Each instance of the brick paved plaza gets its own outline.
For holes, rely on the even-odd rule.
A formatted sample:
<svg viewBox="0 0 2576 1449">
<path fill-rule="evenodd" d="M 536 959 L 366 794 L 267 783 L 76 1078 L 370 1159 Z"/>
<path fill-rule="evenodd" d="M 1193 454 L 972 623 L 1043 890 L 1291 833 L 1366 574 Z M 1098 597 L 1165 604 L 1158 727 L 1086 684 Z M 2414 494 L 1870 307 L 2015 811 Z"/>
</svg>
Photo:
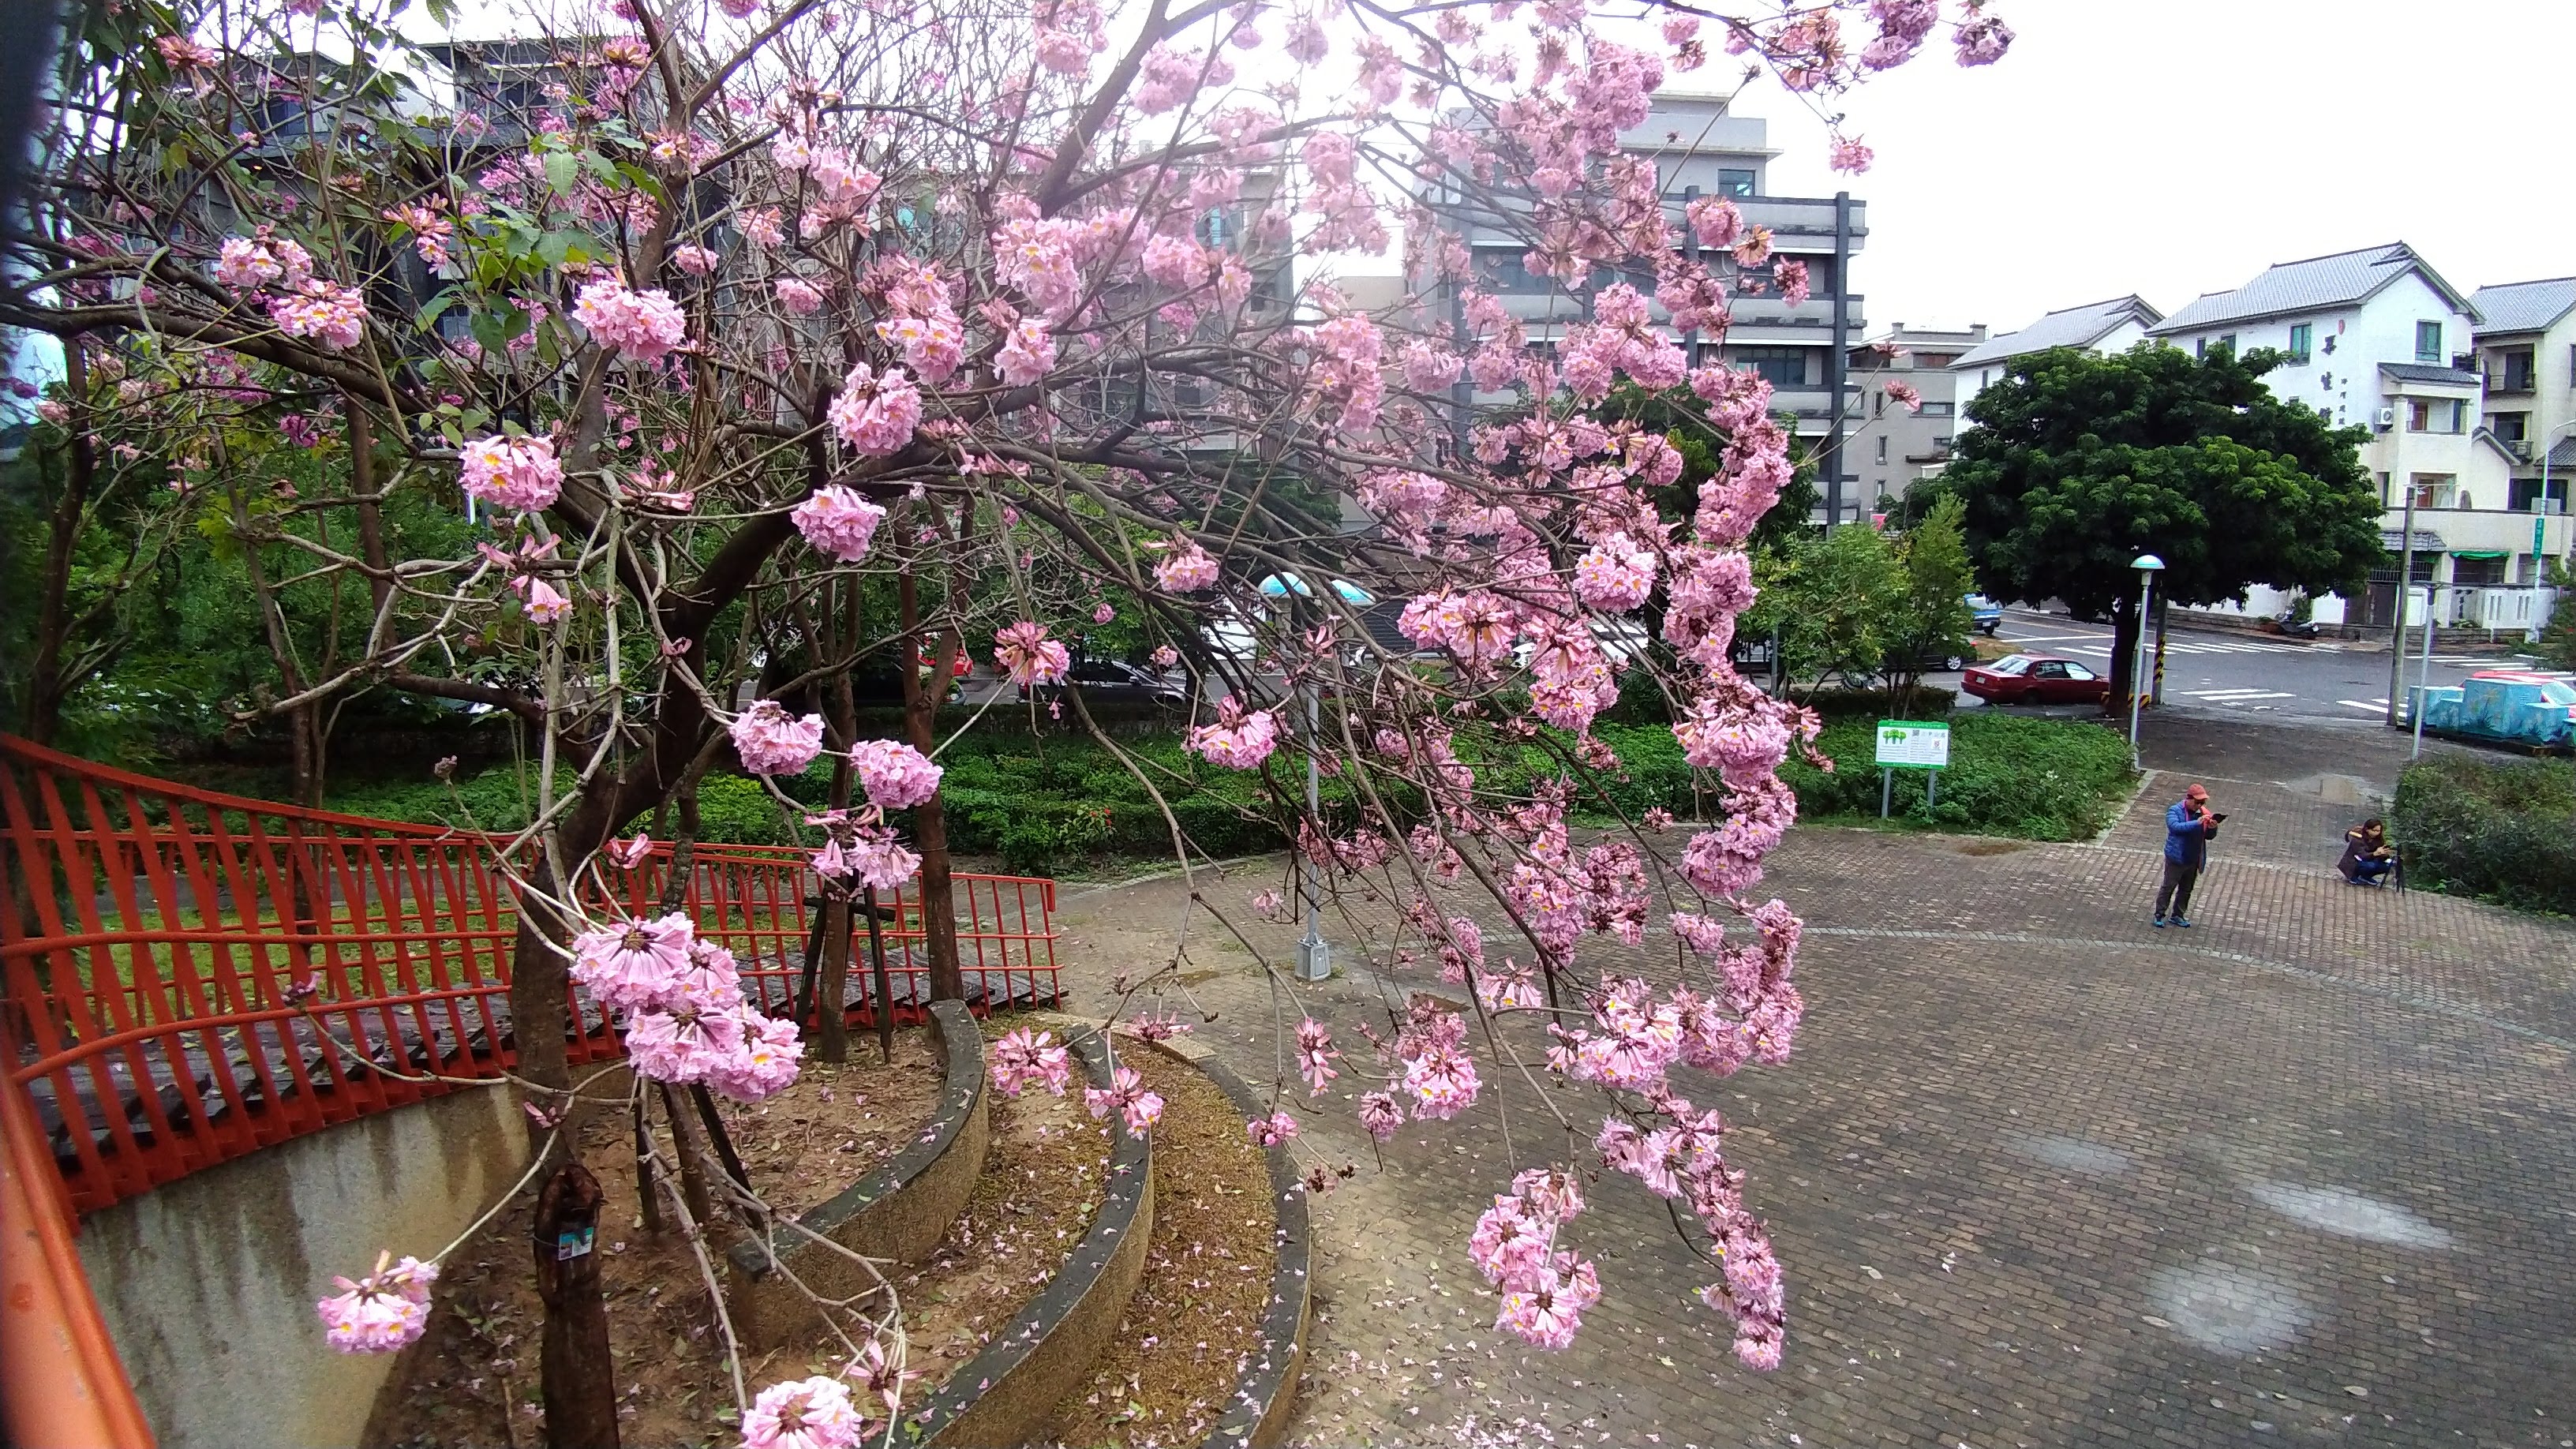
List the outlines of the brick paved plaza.
<svg viewBox="0 0 2576 1449">
<path fill-rule="evenodd" d="M 1467 1229 L 1517 1164 L 1590 1155 L 1588 1097 L 1554 1090 L 1581 1138 L 1569 1138 L 1530 1083 L 1503 1082 L 1456 1123 L 1403 1131 L 1378 1168 L 1344 1101 L 1305 1115 L 1309 1142 L 1361 1171 L 1317 1203 L 1318 1307 L 1297 1442 L 1721 1445 L 2576 1444 L 2576 1127 L 2567 1074 L 2576 1043 L 2576 930 L 2438 896 L 2352 890 L 2331 873 L 2342 829 L 2369 813 L 2342 775 L 2386 787 L 2396 760 L 2378 732 L 2274 730 L 2166 720 L 2148 758 L 2163 770 L 2100 843 L 2059 846 L 1810 827 L 1794 833 L 1767 882 L 1810 920 L 1799 978 L 1810 1008 L 1794 1062 L 1717 1085 L 1677 1072 L 1685 1090 L 1729 1112 L 1731 1146 L 1790 1272 L 1790 1355 L 1766 1378 L 1734 1364 L 1723 1325 L 1689 1296 L 1709 1275 L 1675 1240 L 1662 1204 L 1625 1179 L 1601 1182 L 1571 1234 L 1599 1263 L 1606 1296 L 1571 1350 L 1548 1356 L 1492 1331 L 1493 1301 L 1463 1253 Z M 1071 1007 L 1100 1012 L 1110 974 L 1168 962 L 1187 888 L 1167 879 L 1070 895 L 1063 913 Z M 1273 1077 L 1270 994 L 1245 953 L 1199 919 L 1186 979 L 1220 1018 L 1197 1035 L 1255 1082 Z M 2188 778 L 2203 778 L 2229 813 L 2188 932 L 2149 929 L 2163 807 Z M 1347 1046 L 1402 986 L 1441 987 L 1367 970 L 1353 944 L 1385 911 L 1362 905 L 1328 929 L 1345 970 L 1306 999 Z M 1241 921 L 1247 893 L 1278 881 L 1275 861 L 1200 884 Z M 1246 929 L 1284 967 L 1291 928 Z"/>
</svg>

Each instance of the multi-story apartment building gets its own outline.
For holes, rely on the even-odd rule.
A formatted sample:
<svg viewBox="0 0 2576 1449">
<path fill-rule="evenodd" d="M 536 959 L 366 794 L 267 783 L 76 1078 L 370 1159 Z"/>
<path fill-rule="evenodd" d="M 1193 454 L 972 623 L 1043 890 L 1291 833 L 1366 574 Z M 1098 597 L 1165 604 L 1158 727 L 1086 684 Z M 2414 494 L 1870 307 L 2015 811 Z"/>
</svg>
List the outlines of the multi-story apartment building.
<svg viewBox="0 0 2576 1449">
<path fill-rule="evenodd" d="M 2471 298 L 2481 319 L 2474 333 L 2478 371 L 2482 374 L 2486 428 L 2513 459 L 2507 504 L 2512 510 L 2556 516 L 2569 514 L 2570 487 L 2576 487 L 2576 277 L 2486 286 Z"/>
<path fill-rule="evenodd" d="M 2148 329 L 2163 321 L 2163 314 L 2135 294 L 2054 311 L 2017 331 L 1996 336 L 1964 352 L 1952 362 L 1954 408 L 1961 427 L 1977 394 L 2000 377 L 2013 358 L 2060 347 L 2072 347 L 2099 355 L 2123 351 L 2145 338 Z"/>
<path fill-rule="evenodd" d="M 2403 522 L 2410 496 L 2414 504 L 2415 582 L 2468 586 L 2512 584 L 2529 576 L 2534 545 L 2531 516 L 2512 510 L 2511 469 L 2519 461 L 2484 423 L 2484 381 L 2474 369 L 2475 306 L 2404 243 L 2391 243 L 2271 267 L 2240 289 L 2201 296 L 2149 331 L 2152 337 L 2199 353 L 2213 347 L 2274 348 L 2289 359 L 2266 378 L 2275 395 L 2312 406 L 2337 425 L 2369 428 L 2362 459 L 2379 486 L 2387 544 L 2394 554 L 2406 545 Z M 2395 618 L 2396 573 L 2393 565 L 2374 576 L 2364 600 L 2317 600 L 2319 622 L 2380 627 Z M 2555 554 L 2567 549 L 2568 519 L 2546 519 L 2540 551 Z M 2274 613 L 2286 602 L 2272 590 L 2256 588 L 2243 607 L 2251 615 Z M 2438 607 L 2445 621 L 2459 617 L 2450 595 Z"/>
<path fill-rule="evenodd" d="M 1908 327 L 1899 321 L 1886 333 L 1851 351 L 1849 368 L 1865 399 L 1866 421 L 1854 424 L 1844 446 L 1860 479 L 1860 495 L 1881 511 L 1891 507 L 1914 483 L 1939 471 L 1949 459 L 1958 421 L 1952 366 L 1963 354 L 1987 341 L 1987 328 L 1979 323 L 1964 331 Z M 1895 380 L 1913 387 L 1922 400 L 1919 412 L 1889 402 L 1883 384 Z"/>
<path fill-rule="evenodd" d="M 1794 307 L 1765 285 L 1770 266 L 1750 270 L 1730 303 L 1730 326 L 1724 339 L 1696 338 L 1694 362 L 1723 362 L 1761 372 L 1774 386 L 1774 410 L 1794 420 L 1796 435 L 1821 456 L 1830 449 L 1838 426 L 1849 432 L 1860 422 L 1859 390 L 1847 362 L 1852 343 L 1866 333 L 1860 297 L 1849 289 L 1850 260 L 1867 238 L 1866 204 L 1846 194 L 1821 199 L 1772 196 L 1766 173 L 1774 156 L 1763 119 L 1730 114 L 1725 96 L 1658 96 L 1646 121 L 1618 138 L 1624 153 L 1653 159 L 1672 225 L 1685 232 L 1684 207 L 1699 196 L 1726 196 L 1750 224 L 1770 229 L 1775 255 L 1805 262 L 1812 295 Z M 1546 346 L 1587 315 L 1590 287 L 1571 299 L 1549 278 L 1531 275 L 1522 262 L 1527 240 L 1495 211 L 1511 202 L 1473 201 L 1436 188 L 1423 199 L 1463 231 L 1478 278 L 1524 322 L 1530 342 Z M 1841 464 L 1819 479 L 1820 493 L 1839 497 L 1844 521 L 1864 514 L 1875 498 L 1844 448 Z"/>
</svg>

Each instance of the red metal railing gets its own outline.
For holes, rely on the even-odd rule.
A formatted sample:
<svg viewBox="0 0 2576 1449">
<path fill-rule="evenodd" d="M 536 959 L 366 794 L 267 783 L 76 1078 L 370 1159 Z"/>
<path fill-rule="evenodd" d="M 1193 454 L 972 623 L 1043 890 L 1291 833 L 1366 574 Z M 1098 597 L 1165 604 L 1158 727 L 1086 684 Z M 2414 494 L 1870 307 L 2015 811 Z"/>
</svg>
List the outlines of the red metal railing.
<svg viewBox="0 0 2576 1449">
<path fill-rule="evenodd" d="M 0 897 L 0 1023 L 9 1090 L 24 1094 L 77 1212 L 89 1212 L 202 1168 L 332 1124 L 451 1091 L 369 1069 L 370 1063 L 415 1075 L 492 1076 L 513 1058 L 507 990 L 517 911 L 485 838 L 468 832 L 304 810 L 148 779 L 0 736 L 0 821 L 5 821 L 7 890 Z M 746 992 L 775 1015 L 791 1010 L 821 915 L 816 880 L 796 849 L 715 845 L 696 849 L 684 908 L 743 963 Z M 971 1005 L 1055 1000 L 1051 880 L 961 874 L 955 878 L 957 941 Z M 885 899 L 881 927 L 897 1019 L 916 1015 L 928 998 L 926 938 L 916 890 Z M 671 864 L 667 847 L 586 892 L 597 906 L 642 910 L 658 899 Z M 569 1002 L 576 1062 L 617 1056 L 623 1047 L 596 1004 L 576 988 Z M 867 934 L 858 929 L 847 982 L 854 1020 L 872 1021 Z"/>
</svg>

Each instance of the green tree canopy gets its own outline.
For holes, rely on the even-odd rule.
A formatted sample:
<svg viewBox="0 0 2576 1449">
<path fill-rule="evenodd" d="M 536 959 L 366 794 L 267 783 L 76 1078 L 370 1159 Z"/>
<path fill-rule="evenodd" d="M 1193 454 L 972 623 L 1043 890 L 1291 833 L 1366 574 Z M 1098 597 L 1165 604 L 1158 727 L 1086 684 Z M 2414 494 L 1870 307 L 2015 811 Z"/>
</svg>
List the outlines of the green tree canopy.
<svg viewBox="0 0 2576 1449">
<path fill-rule="evenodd" d="M 2255 583 L 2314 592 L 2355 589 L 2384 554 L 2379 527 L 2381 504 L 2357 456 L 2362 430 L 2332 428 L 2318 411 L 2274 397 L 2261 379 L 2283 359 L 2265 350 L 2241 358 L 2223 347 L 2198 358 L 2168 346 L 2145 344 L 2105 357 L 2061 348 L 2018 359 L 1972 402 L 1956 459 L 1928 488 L 1961 500 L 1966 541 L 1985 592 L 2007 600 L 2062 599 L 2081 613 L 2110 612 L 2121 629 L 2113 697 L 2123 697 L 2135 629 L 2136 555 L 2153 551 L 2166 564 L 2158 585 L 2172 601 L 2198 605 L 2236 598 Z"/>
</svg>

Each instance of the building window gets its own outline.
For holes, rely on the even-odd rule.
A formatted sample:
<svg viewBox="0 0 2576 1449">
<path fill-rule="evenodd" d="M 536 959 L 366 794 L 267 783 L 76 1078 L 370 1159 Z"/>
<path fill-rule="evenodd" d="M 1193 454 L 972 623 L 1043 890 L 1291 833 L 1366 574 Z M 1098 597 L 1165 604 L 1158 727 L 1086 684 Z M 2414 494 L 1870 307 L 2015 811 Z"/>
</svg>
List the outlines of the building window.
<svg viewBox="0 0 2576 1449">
<path fill-rule="evenodd" d="M 1916 370 L 1946 368 L 1957 360 L 1957 354 L 1917 353 L 1911 353 L 1912 365 Z"/>
<path fill-rule="evenodd" d="M 2448 403 L 2447 424 L 2441 431 L 2453 434 L 2460 434 L 2467 431 L 2466 425 L 2469 414 L 2467 403 L 2463 400 L 2454 399 Z"/>
<path fill-rule="evenodd" d="M 1717 172 L 1717 195 L 1734 198 L 1749 198 L 1755 194 L 1756 174 L 1752 169 L 1721 168 Z"/>
<path fill-rule="evenodd" d="M 2561 514 L 2567 512 L 2571 479 L 2553 476 L 2549 479 L 2547 497 L 2543 500 L 2541 479 L 2535 476 L 2510 479 L 2508 506 L 2514 512 L 2538 512 Z"/>
<path fill-rule="evenodd" d="M 2410 476 L 2415 506 L 2419 509 L 2448 509 L 2459 505 L 2456 496 L 2456 475 L 2416 473 Z"/>
<path fill-rule="evenodd" d="M 2416 360 L 2422 363 L 2439 364 L 2444 361 L 2443 344 L 2443 324 L 2438 321 L 2419 321 L 2416 325 Z"/>
<path fill-rule="evenodd" d="M 2292 363 L 2306 364 L 2312 357 L 2313 324 L 2298 324 L 2291 327 L 2289 333 L 2288 352 Z"/>
<path fill-rule="evenodd" d="M 2536 349 L 2525 348 L 2501 352 L 2496 357 L 2498 377 L 2490 385 L 2496 390 L 2506 392 L 2529 392 L 2535 389 Z"/>
<path fill-rule="evenodd" d="M 2465 554 L 2454 554 L 2452 584 L 2464 586 L 2494 586 L 2506 583 L 2509 560 L 2505 554 L 2497 553 L 2492 556 L 2472 557 Z"/>
<path fill-rule="evenodd" d="M 2393 506 L 2390 490 L 2390 474 L 2385 471 L 2379 471 L 2375 476 L 2378 492 L 2384 508 Z"/>
<path fill-rule="evenodd" d="M 2225 334 L 2218 338 L 2215 345 L 2231 354 L 2236 350 L 2237 338 L 2235 334 Z"/>
<path fill-rule="evenodd" d="M 1947 401 L 1926 401 L 1921 405 L 1920 414 L 1925 417 L 1948 417 L 1954 415 L 1955 403 Z"/>
<path fill-rule="evenodd" d="M 1889 458 L 1889 439 L 1885 434 L 1881 434 L 1876 441 L 1876 462 L 1881 465 L 1885 465 Z"/>
<path fill-rule="evenodd" d="M 1731 365 L 1754 371 L 1777 388 L 1804 388 L 1808 386 L 1807 376 L 1809 349 L 1783 346 L 1746 346 L 1732 349 Z"/>
<path fill-rule="evenodd" d="M 2416 399 L 2408 401 L 2407 430 L 2413 432 L 2429 431 L 2431 425 L 2431 404 L 2425 400 Z"/>
<path fill-rule="evenodd" d="M 1871 418 L 1883 417 L 1885 400 L 1883 392 L 1871 394 Z"/>
<path fill-rule="evenodd" d="M 2500 440 L 2511 442 L 2524 441 L 2528 436 L 2529 413 L 2490 413 L 2489 424 L 2496 437 Z"/>
<path fill-rule="evenodd" d="M 1991 384 L 1991 369 L 1981 369 L 1979 385 L 1981 389 Z M 2571 353 L 2576 355 L 2576 348 L 2571 348 Z"/>
</svg>

